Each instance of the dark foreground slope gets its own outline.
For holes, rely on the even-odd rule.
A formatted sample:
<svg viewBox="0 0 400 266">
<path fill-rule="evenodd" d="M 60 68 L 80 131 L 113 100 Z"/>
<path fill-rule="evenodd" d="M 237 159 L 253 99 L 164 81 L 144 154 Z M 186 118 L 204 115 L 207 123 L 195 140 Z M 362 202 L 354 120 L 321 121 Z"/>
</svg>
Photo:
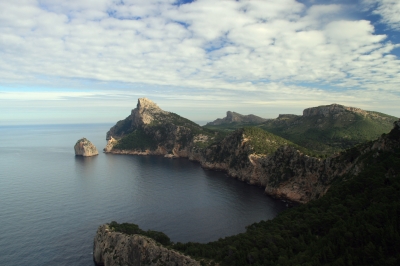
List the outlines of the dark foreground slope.
<svg viewBox="0 0 400 266">
<path fill-rule="evenodd" d="M 218 240 L 207 244 L 191 243 L 182 243 L 170 244 L 169 248 L 183 253 L 204 263 L 224 265 L 400 265 L 400 121 L 397 121 L 392 131 L 375 141 L 366 143 L 343 152 L 341 160 L 355 160 L 359 163 L 353 166 L 360 170 L 335 177 L 331 186 L 326 195 L 319 199 L 288 210 L 278 215 L 275 219 L 250 225 L 244 233 Z"/>
<path fill-rule="evenodd" d="M 222 239 L 218 241 L 206 244 L 188 243 L 174 245 L 174 248 L 192 256 L 204 257 L 218 262 L 222 265 L 380 265 L 399 265 L 400 260 L 400 122 L 388 135 L 382 136 L 379 140 L 345 152 L 349 157 L 358 155 L 366 166 L 357 176 L 349 174 L 336 179 L 326 195 L 320 199 L 286 211 L 273 220 L 260 222 L 247 227 L 246 233 Z"/>
</svg>

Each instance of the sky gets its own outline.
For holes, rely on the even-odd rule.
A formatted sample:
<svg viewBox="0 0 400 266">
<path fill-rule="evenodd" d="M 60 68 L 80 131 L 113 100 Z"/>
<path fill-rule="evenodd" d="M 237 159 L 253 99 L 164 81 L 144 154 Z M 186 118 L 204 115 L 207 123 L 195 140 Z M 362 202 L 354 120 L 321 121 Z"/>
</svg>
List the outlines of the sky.
<svg viewBox="0 0 400 266">
<path fill-rule="evenodd" d="M 305 108 L 336 103 L 384 113 L 400 117 L 400 0 L 303 0 L 265 0 L 261 1 L 199 0 L 195 1 L 165 0 L 0 0 L 0 125 L 83 123 L 114 123 L 128 116 L 140 97 L 150 98 L 162 108 L 200 123 L 224 117 L 228 110 L 244 114 L 253 114 L 266 118 L 274 118 L 281 114 L 301 114 Z"/>
</svg>

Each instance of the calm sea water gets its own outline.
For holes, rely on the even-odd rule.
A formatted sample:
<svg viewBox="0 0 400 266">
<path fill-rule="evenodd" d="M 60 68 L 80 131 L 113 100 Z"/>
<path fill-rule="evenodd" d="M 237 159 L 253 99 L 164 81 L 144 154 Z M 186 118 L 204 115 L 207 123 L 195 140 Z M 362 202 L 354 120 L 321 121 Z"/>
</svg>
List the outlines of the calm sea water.
<svg viewBox="0 0 400 266">
<path fill-rule="evenodd" d="M 245 226 L 263 220 L 272 218 L 285 208 L 284 203 L 270 198 L 263 193 L 263 189 L 229 178 L 224 173 L 205 170 L 197 163 L 184 159 L 168 159 L 156 156 L 109 155 L 101 153 L 97 156 L 88 158 L 75 157 L 73 147 L 78 139 L 85 137 L 94 143 L 100 152 L 105 145 L 105 134 L 112 125 L 89 125 L 13 126 L 0 128 L 0 265 L 88 265 L 93 266 L 92 255 L 93 238 L 99 225 L 112 221 L 137 223 L 142 229 L 162 230 L 175 242 L 185 242 L 190 241 L 207 242 L 245 231 Z"/>
</svg>

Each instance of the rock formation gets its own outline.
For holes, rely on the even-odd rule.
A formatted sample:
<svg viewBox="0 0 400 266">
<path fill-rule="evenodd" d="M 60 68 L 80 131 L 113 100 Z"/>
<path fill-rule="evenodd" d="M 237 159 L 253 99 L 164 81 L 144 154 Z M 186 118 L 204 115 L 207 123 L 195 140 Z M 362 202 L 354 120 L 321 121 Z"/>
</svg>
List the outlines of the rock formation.
<svg viewBox="0 0 400 266">
<path fill-rule="evenodd" d="M 106 139 L 109 140 L 113 136 L 118 139 L 132 132 L 136 129 L 144 126 L 149 124 L 153 121 L 158 119 L 162 119 L 170 113 L 162 110 L 152 101 L 146 98 L 139 98 L 138 100 L 137 107 L 131 111 L 131 114 L 125 119 L 120 121 L 108 131 Z"/>
<path fill-rule="evenodd" d="M 81 138 L 83 139 L 78 140 L 75 145 L 74 148 L 76 157 L 77 156 L 82 156 L 87 157 L 91 156 L 98 155 L 98 153 L 97 149 L 94 144 L 93 144 L 88 140 L 85 138 Z"/>
<path fill-rule="evenodd" d="M 168 249 L 163 246 L 152 239 L 141 235 L 129 235 L 111 230 L 108 224 L 104 224 L 98 228 L 94 241 L 93 260 L 98 265 L 110 266 L 125 265 L 135 266 L 146 265 L 152 265 L 181 266 L 185 265 L 190 266 L 197 266 L 201 264 L 199 262 L 187 256 L 183 255 L 176 251 Z"/>
<path fill-rule="evenodd" d="M 253 114 L 247 115 L 242 115 L 238 113 L 229 111 L 227 111 L 227 114 L 225 118 L 219 118 L 212 122 L 207 123 L 207 125 L 219 125 L 233 123 L 261 123 L 266 121 L 267 119 L 262 118 L 254 115 Z"/>
<path fill-rule="evenodd" d="M 113 148 L 113 147 L 117 142 L 111 135 L 108 141 L 107 140 L 107 144 L 106 147 L 102 150 L 107 153 L 108 152 L 110 152 Z"/>
</svg>

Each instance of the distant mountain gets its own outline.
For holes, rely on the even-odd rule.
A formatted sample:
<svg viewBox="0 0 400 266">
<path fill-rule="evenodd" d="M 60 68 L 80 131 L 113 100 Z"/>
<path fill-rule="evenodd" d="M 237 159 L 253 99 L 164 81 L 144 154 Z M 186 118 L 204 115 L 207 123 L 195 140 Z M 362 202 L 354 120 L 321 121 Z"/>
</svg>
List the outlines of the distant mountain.
<svg viewBox="0 0 400 266">
<path fill-rule="evenodd" d="M 260 126 L 261 128 L 291 141 L 299 145 L 318 152 L 327 153 L 335 152 L 346 149 L 358 144 L 378 138 L 383 133 L 388 133 L 392 128 L 393 123 L 398 118 L 377 112 L 363 110 L 359 108 L 349 107 L 337 104 L 330 105 L 308 108 L 304 110 L 302 116 L 294 115 L 281 115 L 277 118 L 268 120 Z"/>
<path fill-rule="evenodd" d="M 236 123 L 244 124 L 245 123 L 253 123 L 251 124 L 257 123 L 255 124 L 261 123 L 266 121 L 267 119 L 262 118 L 252 114 L 248 115 L 243 115 L 235 112 L 227 111 L 227 114 L 225 118 L 219 118 L 212 122 L 207 123 L 207 126 L 215 126 L 227 124 Z"/>
</svg>

